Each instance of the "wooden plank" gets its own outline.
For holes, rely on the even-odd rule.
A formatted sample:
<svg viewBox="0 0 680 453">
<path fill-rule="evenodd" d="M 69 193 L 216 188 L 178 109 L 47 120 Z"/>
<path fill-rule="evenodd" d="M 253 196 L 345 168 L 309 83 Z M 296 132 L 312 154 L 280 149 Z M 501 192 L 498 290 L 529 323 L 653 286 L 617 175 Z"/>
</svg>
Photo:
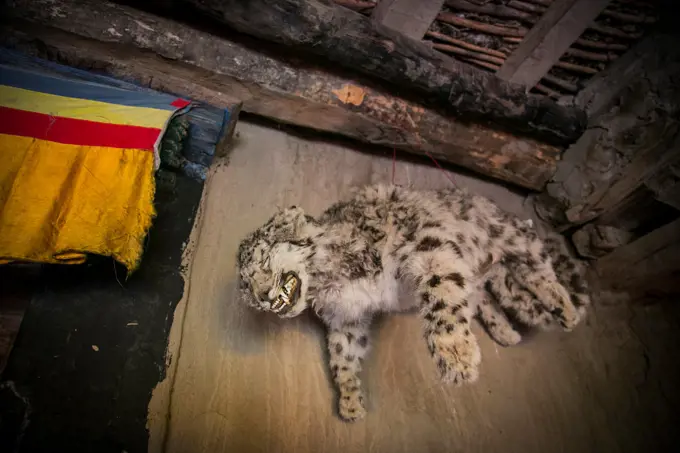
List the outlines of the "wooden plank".
<svg viewBox="0 0 680 453">
<path fill-rule="evenodd" d="M 680 211 L 680 156 L 678 156 L 677 161 L 669 165 L 660 168 L 660 171 L 645 182 L 645 186 L 654 193 L 655 198 L 659 201 Z M 676 153 L 680 155 L 680 150 Z"/>
<path fill-rule="evenodd" d="M 675 46 L 676 39 L 674 35 L 654 34 L 642 40 L 602 71 L 593 76 L 575 98 L 575 103 L 587 111 L 589 118 L 596 118 L 610 108 L 618 99 L 622 91 L 635 79 L 645 72 L 654 71 L 664 64 L 663 52 L 659 52 L 659 49 L 666 49 Z"/>
<path fill-rule="evenodd" d="M 424 36 L 440 11 L 444 3 L 444 0 L 381 0 L 374 9 L 371 15 L 371 19 L 374 23 L 398 32 L 409 38 L 416 40 L 421 40 Z"/>
<path fill-rule="evenodd" d="M 564 53 L 580 36 L 588 26 L 608 4 L 610 0 L 555 0 L 547 11 L 527 34 L 519 46 L 508 58 L 498 71 L 497 76 L 503 80 L 531 88 L 537 84 L 559 60 Z"/>
<path fill-rule="evenodd" d="M 361 13 L 366 13 L 372 9 L 376 6 L 376 2 L 372 1 L 356 0 L 332 0 L 337 4 Z"/>
<path fill-rule="evenodd" d="M 666 225 L 631 243 L 617 249 L 596 261 L 595 270 L 605 284 L 611 284 L 617 288 L 633 288 L 640 285 L 644 285 L 646 280 L 653 277 L 664 276 L 671 274 L 680 270 L 680 218 Z"/>
<path fill-rule="evenodd" d="M 321 0 L 279 0 L 275 2 L 264 0 L 187 0 L 186 2 L 228 28 L 262 39 L 293 47 L 299 55 L 314 54 L 358 73 L 362 73 L 397 89 L 405 89 L 419 96 L 420 101 L 469 121 L 496 125 L 504 130 L 537 138 L 555 144 L 567 144 L 577 139 L 583 132 L 587 119 L 581 110 L 572 106 L 563 106 L 544 96 L 529 94 L 521 87 L 501 81 L 492 74 L 457 61 L 436 51 L 423 43 L 412 40 L 384 27 L 377 27 L 367 18 L 348 9 Z M 73 16 L 59 12 L 85 8 L 94 0 L 15 0 L 11 12 L 58 28 L 73 20 Z"/>
<path fill-rule="evenodd" d="M 172 91 L 220 107 L 236 99 L 243 100 L 243 110 L 277 121 L 353 138 L 364 142 L 431 156 L 510 183 L 532 189 L 541 189 L 553 173 L 561 152 L 559 148 L 472 124 L 463 124 L 418 105 L 356 81 L 333 75 L 315 67 L 305 67 L 256 52 L 251 47 L 207 35 L 180 24 L 111 4 L 93 2 L 89 4 L 90 10 L 74 12 L 67 23 L 72 32 L 106 41 L 87 39 L 39 25 L 18 22 L 17 29 L 5 26 L 2 41 L 37 56 L 56 59 L 68 65 L 91 68 L 161 91 Z M 175 37 L 172 41 L 155 40 L 159 33 Z M 92 21 L 90 17 L 105 17 L 103 21 Z"/>
<path fill-rule="evenodd" d="M 664 191 L 657 194 L 657 200 L 680 211 L 680 183 L 676 182 L 672 186 L 665 189 Z"/>
<path fill-rule="evenodd" d="M 628 197 L 661 169 L 678 162 L 680 158 L 680 122 L 672 118 L 666 117 L 659 117 L 652 126 L 651 123 L 643 135 L 641 132 L 633 149 L 635 154 L 631 162 L 620 169 L 620 176 L 612 181 L 610 185 L 604 184 L 594 191 L 580 204 L 567 211 L 567 218 L 570 222 L 581 224 L 614 210 Z"/>
<path fill-rule="evenodd" d="M 532 24 L 536 21 L 535 16 L 530 13 L 515 9 L 502 4 L 485 3 L 479 4 L 471 2 L 467 0 L 446 0 L 445 4 L 454 10 L 479 14 L 508 19 L 513 19 Z"/>
<path fill-rule="evenodd" d="M 591 126 L 578 141 L 567 149 L 552 181 L 546 188 L 547 195 L 543 200 L 541 209 L 545 219 L 564 228 L 588 222 L 600 216 L 613 219 L 613 212 L 620 212 L 628 197 L 666 166 L 673 164 L 680 148 L 680 123 L 678 119 L 680 88 L 675 81 L 680 74 L 680 51 L 672 34 L 652 36 L 625 57 L 627 61 L 607 76 L 596 80 L 588 90 L 588 95 L 580 98 L 581 105 L 594 115 L 590 120 Z M 645 55 L 642 60 L 636 59 L 637 55 Z"/>
<path fill-rule="evenodd" d="M 615 207 L 594 220 L 595 224 L 613 226 L 626 231 L 650 231 L 654 228 L 667 222 L 670 215 L 671 215 L 672 209 L 656 199 L 655 194 L 645 186 L 641 186 Z"/>
</svg>

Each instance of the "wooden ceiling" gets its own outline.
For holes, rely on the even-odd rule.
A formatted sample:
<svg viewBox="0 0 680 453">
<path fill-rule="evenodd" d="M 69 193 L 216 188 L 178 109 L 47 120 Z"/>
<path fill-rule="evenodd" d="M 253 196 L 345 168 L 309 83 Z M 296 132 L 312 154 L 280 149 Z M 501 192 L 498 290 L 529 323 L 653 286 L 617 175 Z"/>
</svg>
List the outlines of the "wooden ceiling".
<svg viewBox="0 0 680 453">
<path fill-rule="evenodd" d="M 638 0 L 382 0 L 377 2 L 361 0 L 335 0 L 336 3 L 378 20 L 417 39 L 422 39 L 439 51 L 477 67 L 497 74 L 500 78 L 525 85 L 528 90 L 555 98 L 576 95 L 590 78 L 604 69 L 648 33 L 660 14 L 658 2 Z M 429 20 L 429 25 L 422 36 L 418 36 L 420 29 L 413 30 L 412 23 Z M 390 24 L 385 17 L 389 9 L 397 19 Z"/>
</svg>

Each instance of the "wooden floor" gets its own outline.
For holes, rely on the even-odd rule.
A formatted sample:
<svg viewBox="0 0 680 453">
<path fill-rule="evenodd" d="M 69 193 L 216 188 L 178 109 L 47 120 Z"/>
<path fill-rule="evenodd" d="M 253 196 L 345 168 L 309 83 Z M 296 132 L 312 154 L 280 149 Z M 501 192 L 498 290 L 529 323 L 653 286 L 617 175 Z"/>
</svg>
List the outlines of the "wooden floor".
<svg viewBox="0 0 680 453">
<path fill-rule="evenodd" d="M 678 353 L 672 342 L 658 341 L 678 326 L 660 308 L 630 309 L 619 304 L 598 306 L 574 333 L 551 332 L 535 335 L 519 346 L 507 349 L 497 346 L 477 327 L 483 353 L 481 377 L 477 384 L 457 388 L 440 384 L 422 338 L 420 322 L 414 315 L 402 315 L 382 320 L 376 325 L 375 345 L 365 366 L 368 418 L 352 425 L 341 422 L 335 414 L 334 396 L 325 363 L 323 331 L 309 316 L 286 321 L 247 309 L 237 301 L 235 259 L 238 241 L 249 231 L 261 224 L 279 207 L 297 204 L 315 216 L 355 185 L 391 181 L 392 156 L 376 157 L 330 144 L 301 139 L 277 130 L 240 122 L 236 146 L 227 160 L 218 164 L 208 182 L 202 211 L 187 258 L 187 287 L 184 301 L 176 313 L 171 340 L 169 378 L 156 390 L 150 409 L 151 450 L 171 453 L 208 452 L 319 452 L 542 452 L 615 452 L 668 451 L 677 439 L 669 428 L 673 406 L 680 402 L 676 392 Z M 398 161 L 395 182 L 423 188 L 444 187 L 452 184 L 439 169 Z M 522 213 L 523 199 L 507 190 L 456 174 L 455 183 L 498 200 L 506 209 Z"/>
</svg>

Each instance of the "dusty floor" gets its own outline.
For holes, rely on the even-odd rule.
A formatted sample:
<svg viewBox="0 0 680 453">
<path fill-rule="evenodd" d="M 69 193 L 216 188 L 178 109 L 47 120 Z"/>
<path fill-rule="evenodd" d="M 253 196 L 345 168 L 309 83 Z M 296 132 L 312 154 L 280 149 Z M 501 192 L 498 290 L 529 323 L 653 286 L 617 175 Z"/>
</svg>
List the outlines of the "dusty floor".
<svg viewBox="0 0 680 453">
<path fill-rule="evenodd" d="M 375 345 L 365 367 L 369 417 L 353 425 L 342 423 L 335 414 L 334 395 L 325 365 L 323 330 L 309 317 L 286 321 L 248 310 L 237 302 L 235 257 L 238 241 L 280 207 L 296 203 L 315 215 L 354 186 L 391 179 L 391 156 L 375 157 L 327 143 L 310 141 L 256 125 L 241 122 L 238 127 L 240 138 L 228 161 L 218 164 L 207 185 L 201 221 L 197 223 L 184 303 L 176 313 L 171 342 L 171 377 L 157 389 L 150 409 L 151 451 L 173 453 L 206 452 L 523 452 L 607 452 L 678 451 L 677 430 L 672 428 L 672 412 L 680 400 L 678 393 L 677 315 L 660 306 L 628 308 L 620 304 L 597 304 L 584 324 L 571 334 L 552 332 L 535 335 L 517 347 L 506 349 L 497 346 L 478 328 L 483 354 L 481 377 L 477 384 L 458 388 L 440 384 L 421 336 L 420 324 L 415 315 L 399 315 L 377 323 Z M 452 184 L 439 169 L 398 161 L 395 182 L 420 187 L 443 187 Z M 455 174 L 455 182 L 499 201 L 506 209 L 521 213 L 524 200 L 508 190 Z"/>
</svg>

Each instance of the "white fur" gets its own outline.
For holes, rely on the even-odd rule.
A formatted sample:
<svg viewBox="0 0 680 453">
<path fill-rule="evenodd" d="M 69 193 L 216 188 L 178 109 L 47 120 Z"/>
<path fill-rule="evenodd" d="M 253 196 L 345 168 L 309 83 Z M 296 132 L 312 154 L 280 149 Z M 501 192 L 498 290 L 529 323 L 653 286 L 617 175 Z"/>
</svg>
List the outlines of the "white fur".
<svg viewBox="0 0 680 453">
<path fill-rule="evenodd" d="M 530 323 L 553 316 L 568 330 L 580 320 L 580 312 L 572 303 L 564 285 L 571 279 L 555 275 L 550 256 L 528 221 L 523 221 L 503 211 L 487 199 L 461 191 L 415 191 L 392 186 L 369 186 L 358 191 L 352 200 L 332 206 L 318 219 L 309 218 L 297 207 L 281 211 L 242 242 L 239 252 L 239 262 L 244 298 L 257 309 L 269 310 L 281 284 L 281 276 L 294 271 L 301 280 L 301 291 L 291 310 L 281 316 L 294 317 L 311 307 L 329 328 L 329 352 L 333 377 L 339 392 L 339 411 L 344 420 L 357 420 L 365 413 L 358 374 L 369 345 L 368 329 L 373 315 L 380 312 L 396 312 L 419 306 L 428 347 L 443 379 L 457 383 L 475 382 L 482 355 L 469 323 L 477 313 L 492 336 L 502 345 L 516 344 L 520 338 L 504 314 L 518 312 L 522 321 Z M 573 269 L 568 262 L 560 261 L 567 273 Z M 483 290 L 486 280 L 490 293 Z"/>
</svg>

